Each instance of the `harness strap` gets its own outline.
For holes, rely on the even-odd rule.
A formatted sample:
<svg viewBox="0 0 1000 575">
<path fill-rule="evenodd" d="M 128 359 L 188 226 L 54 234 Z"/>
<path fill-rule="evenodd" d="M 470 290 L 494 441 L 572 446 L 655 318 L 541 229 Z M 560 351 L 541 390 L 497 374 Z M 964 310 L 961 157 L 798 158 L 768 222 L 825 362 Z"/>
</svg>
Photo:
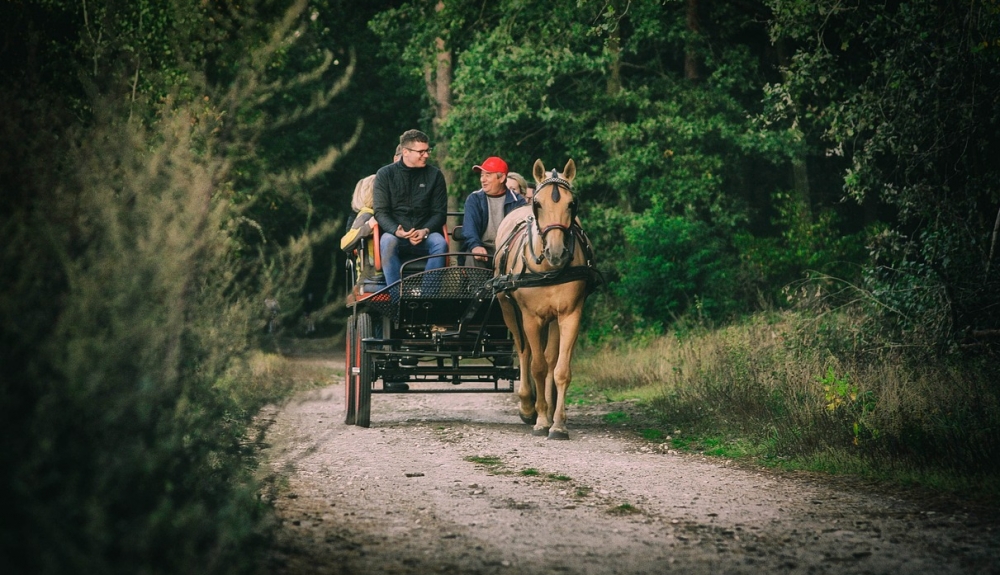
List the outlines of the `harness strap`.
<svg viewBox="0 0 1000 575">
<path fill-rule="evenodd" d="M 570 227 L 569 242 L 578 241 L 584 253 L 585 264 L 581 266 L 570 266 L 546 272 L 535 272 L 529 271 L 495 276 L 486 282 L 484 289 L 491 290 L 495 294 L 516 290 L 521 287 L 538 287 L 565 283 L 582 280 L 587 281 L 587 295 L 591 294 L 601 285 L 605 283 L 603 276 L 596 267 L 592 243 L 584 231 L 575 221 Z M 523 242 L 527 241 L 530 255 L 538 264 L 541 259 L 534 252 L 530 236 L 532 218 L 530 217 L 519 222 L 498 248 L 495 255 L 496 269 L 507 269 L 510 255 L 513 250 L 517 257 L 523 257 Z"/>
<path fill-rule="evenodd" d="M 535 272 L 508 274 L 494 277 L 487 282 L 487 287 L 493 290 L 495 294 L 514 290 L 525 287 L 540 287 L 560 284 L 583 280 L 587 281 L 587 294 L 593 293 L 597 287 L 604 283 L 603 275 L 595 268 L 588 266 L 570 266 L 559 270 L 544 272 Z"/>
</svg>

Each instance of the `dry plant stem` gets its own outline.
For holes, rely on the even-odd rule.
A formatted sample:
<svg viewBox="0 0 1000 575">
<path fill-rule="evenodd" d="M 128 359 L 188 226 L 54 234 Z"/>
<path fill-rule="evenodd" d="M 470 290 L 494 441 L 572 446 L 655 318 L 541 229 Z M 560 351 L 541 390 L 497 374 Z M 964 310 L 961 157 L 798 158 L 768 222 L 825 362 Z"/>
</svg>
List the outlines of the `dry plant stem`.
<svg viewBox="0 0 1000 575">
<path fill-rule="evenodd" d="M 1000 210 L 998 210 L 997 218 L 996 218 L 991 241 L 989 256 L 986 263 L 984 281 L 988 281 L 989 274 L 991 265 L 995 251 L 995 248 L 998 236 L 1000 233 Z"/>
</svg>

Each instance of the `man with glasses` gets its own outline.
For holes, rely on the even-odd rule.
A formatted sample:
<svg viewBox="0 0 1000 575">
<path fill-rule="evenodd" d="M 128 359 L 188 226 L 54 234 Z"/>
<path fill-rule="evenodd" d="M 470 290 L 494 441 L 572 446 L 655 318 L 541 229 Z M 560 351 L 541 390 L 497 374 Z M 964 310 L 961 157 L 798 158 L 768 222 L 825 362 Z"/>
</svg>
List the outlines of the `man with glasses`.
<svg viewBox="0 0 1000 575">
<path fill-rule="evenodd" d="M 477 266 L 484 267 L 492 267 L 490 259 L 495 253 L 496 232 L 502 219 L 516 208 L 525 205 L 525 199 L 507 187 L 508 165 L 501 158 L 495 156 L 487 158 L 481 165 L 474 166 L 472 170 L 480 172 L 481 189 L 470 194 L 465 204 L 463 227 L 465 250 L 472 252 Z"/>
<path fill-rule="evenodd" d="M 378 169 L 374 185 L 374 214 L 381 230 L 380 247 L 383 271 L 388 286 L 400 280 L 402 262 L 406 259 L 429 255 L 440 256 L 427 259 L 426 270 L 444 267 L 447 244 L 441 232 L 447 217 L 447 194 L 444 176 L 438 168 L 427 165 L 431 149 L 427 135 L 418 130 L 409 130 L 400 135 L 401 160 Z"/>
</svg>

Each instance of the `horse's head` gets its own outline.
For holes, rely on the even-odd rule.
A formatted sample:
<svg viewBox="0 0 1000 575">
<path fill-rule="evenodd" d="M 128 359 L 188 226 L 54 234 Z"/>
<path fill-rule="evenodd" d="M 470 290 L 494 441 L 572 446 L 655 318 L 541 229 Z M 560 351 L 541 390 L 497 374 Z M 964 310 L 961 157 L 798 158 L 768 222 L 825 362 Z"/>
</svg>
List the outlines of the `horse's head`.
<svg viewBox="0 0 1000 575">
<path fill-rule="evenodd" d="M 565 266 L 573 256 L 570 227 L 573 223 L 576 215 L 577 207 L 572 188 L 572 183 L 576 174 L 575 162 L 571 158 L 560 174 L 553 169 L 547 174 L 543 164 L 539 158 L 533 166 L 533 175 L 536 182 L 536 189 L 532 205 L 533 213 L 543 247 L 542 256 L 555 268 Z"/>
</svg>

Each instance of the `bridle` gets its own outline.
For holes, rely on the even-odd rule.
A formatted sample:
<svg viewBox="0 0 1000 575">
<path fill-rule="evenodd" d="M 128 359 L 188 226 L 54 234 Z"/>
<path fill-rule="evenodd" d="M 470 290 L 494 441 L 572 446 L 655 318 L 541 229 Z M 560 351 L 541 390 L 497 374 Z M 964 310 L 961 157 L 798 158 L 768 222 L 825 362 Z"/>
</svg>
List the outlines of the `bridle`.
<svg viewBox="0 0 1000 575">
<path fill-rule="evenodd" d="M 557 171 L 553 169 L 548 177 L 542 181 L 538 183 L 534 197 L 536 198 L 546 185 L 553 185 L 553 190 L 550 197 L 553 203 L 558 203 L 561 199 L 560 186 L 567 188 L 571 193 L 573 189 L 571 183 L 559 176 Z M 555 223 L 542 228 L 538 222 L 538 212 L 539 206 L 536 202 L 532 204 L 533 215 L 536 223 L 536 228 L 544 240 L 545 235 L 554 229 L 560 229 L 567 232 L 575 219 L 577 210 L 577 205 L 574 200 L 571 205 L 571 217 L 569 225 Z"/>
<path fill-rule="evenodd" d="M 529 226 L 529 233 L 528 244 L 531 255 L 536 265 L 540 264 L 544 257 L 544 252 L 546 245 L 546 235 L 550 232 L 557 229 L 564 232 L 567 244 L 566 248 L 572 255 L 574 247 L 574 235 L 571 231 L 575 221 L 578 207 L 575 200 L 571 201 L 570 212 L 570 224 L 554 223 L 541 228 L 538 216 L 539 205 L 537 199 L 540 193 L 546 186 L 551 185 L 553 189 L 550 197 L 553 203 L 557 203 L 561 201 L 560 187 L 564 187 L 571 192 L 573 188 L 570 182 L 560 177 L 557 171 L 553 169 L 547 178 L 538 183 L 535 194 L 536 202 L 532 202 L 532 212 L 534 223 L 534 227 L 541 239 L 543 256 L 536 254 L 530 236 L 531 226 Z"/>
</svg>

